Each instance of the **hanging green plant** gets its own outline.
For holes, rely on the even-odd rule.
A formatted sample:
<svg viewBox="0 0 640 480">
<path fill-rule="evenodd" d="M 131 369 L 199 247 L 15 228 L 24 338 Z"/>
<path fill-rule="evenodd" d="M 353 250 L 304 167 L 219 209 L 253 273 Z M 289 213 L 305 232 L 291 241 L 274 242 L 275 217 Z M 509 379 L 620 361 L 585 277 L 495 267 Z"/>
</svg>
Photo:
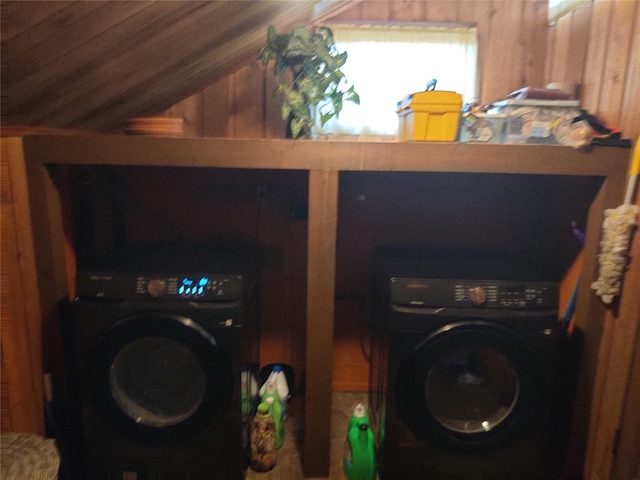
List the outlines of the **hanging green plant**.
<svg viewBox="0 0 640 480">
<path fill-rule="evenodd" d="M 309 28 L 300 26 L 287 34 L 278 34 L 273 26 L 268 26 L 267 42 L 260 51 L 259 57 L 263 65 L 268 65 L 270 61 L 274 60 L 274 72 L 278 84 L 273 94 L 283 95 L 282 118 L 288 121 L 292 138 L 311 138 L 316 113 L 319 117 L 320 125 L 324 126 L 329 119 L 339 116 L 344 102 L 349 101 L 359 105 L 360 99 L 353 86 L 346 88 L 346 78 L 341 70 L 347 59 L 347 52 L 341 53 L 336 49 L 332 29 L 322 26 Z M 286 78 L 286 71 L 291 72 L 291 78 Z"/>
</svg>

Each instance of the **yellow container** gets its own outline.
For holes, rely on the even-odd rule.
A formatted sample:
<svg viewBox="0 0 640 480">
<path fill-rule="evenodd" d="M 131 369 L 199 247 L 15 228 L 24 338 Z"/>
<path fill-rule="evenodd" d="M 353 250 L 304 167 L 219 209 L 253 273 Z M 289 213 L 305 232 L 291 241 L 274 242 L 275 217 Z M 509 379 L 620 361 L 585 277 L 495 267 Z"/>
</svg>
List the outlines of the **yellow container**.
<svg viewBox="0 0 640 480">
<path fill-rule="evenodd" d="M 462 105 L 462 96 L 456 92 L 431 90 L 412 94 L 406 97 L 399 103 L 397 112 L 399 119 L 399 141 L 452 141 L 456 140 Z"/>
</svg>

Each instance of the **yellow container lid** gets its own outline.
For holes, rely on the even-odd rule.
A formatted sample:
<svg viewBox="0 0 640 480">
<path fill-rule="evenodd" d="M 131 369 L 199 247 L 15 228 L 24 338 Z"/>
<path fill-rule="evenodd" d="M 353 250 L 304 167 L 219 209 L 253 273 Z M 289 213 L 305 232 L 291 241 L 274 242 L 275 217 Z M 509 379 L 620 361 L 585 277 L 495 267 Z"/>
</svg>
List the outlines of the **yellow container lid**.
<svg viewBox="0 0 640 480">
<path fill-rule="evenodd" d="M 404 97 L 403 100 L 398 103 L 398 112 L 399 112 L 405 109 L 415 107 L 419 105 L 423 106 L 427 105 L 450 105 L 453 110 L 460 110 L 462 103 L 462 95 L 456 92 L 450 91 L 441 91 L 432 90 L 428 91 L 418 92 Z"/>
</svg>

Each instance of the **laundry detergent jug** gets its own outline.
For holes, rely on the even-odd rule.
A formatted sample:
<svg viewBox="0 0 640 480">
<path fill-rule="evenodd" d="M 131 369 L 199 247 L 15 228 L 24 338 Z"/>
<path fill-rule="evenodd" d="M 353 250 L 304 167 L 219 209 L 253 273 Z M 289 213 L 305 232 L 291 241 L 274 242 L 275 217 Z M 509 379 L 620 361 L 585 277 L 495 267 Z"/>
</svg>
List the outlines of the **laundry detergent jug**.
<svg viewBox="0 0 640 480">
<path fill-rule="evenodd" d="M 349 423 L 347 435 L 345 443 L 343 463 L 343 469 L 348 480 L 376 480 L 374 435 L 371 428 L 369 419 L 364 405 L 359 404 L 354 407 Z"/>
</svg>

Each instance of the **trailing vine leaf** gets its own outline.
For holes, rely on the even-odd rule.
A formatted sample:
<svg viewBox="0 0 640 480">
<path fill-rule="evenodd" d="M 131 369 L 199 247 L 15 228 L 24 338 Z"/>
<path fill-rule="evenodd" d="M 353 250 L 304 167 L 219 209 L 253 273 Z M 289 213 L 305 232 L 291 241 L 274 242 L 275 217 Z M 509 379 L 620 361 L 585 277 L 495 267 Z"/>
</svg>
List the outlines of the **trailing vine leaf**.
<svg viewBox="0 0 640 480">
<path fill-rule="evenodd" d="M 314 122 L 314 112 L 318 112 L 321 126 L 341 113 L 344 101 L 349 101 L 359 105 L 360 99 L 352 85 L 345 90 L 346 78 L 342 69 L 348 57 L 347 52 L 339 53 L 335 45 L 333 33 L 330 28 L 323 26 L 308 28 L 303 26 L 294 28 L 290 33 L 278 34 L 272 24 L 267 31 L 267 42 L 260 51 L 259 59 L 264 66 L 274 61 L 274 72 L 278 84 L 273 93 L 283 97 L 282 118 L 288 120 L 293 139 L 302 136 L 311 139 Z M 286 71 L 291 71 L 291 77 L 284 75 Z"/>
</svg>

